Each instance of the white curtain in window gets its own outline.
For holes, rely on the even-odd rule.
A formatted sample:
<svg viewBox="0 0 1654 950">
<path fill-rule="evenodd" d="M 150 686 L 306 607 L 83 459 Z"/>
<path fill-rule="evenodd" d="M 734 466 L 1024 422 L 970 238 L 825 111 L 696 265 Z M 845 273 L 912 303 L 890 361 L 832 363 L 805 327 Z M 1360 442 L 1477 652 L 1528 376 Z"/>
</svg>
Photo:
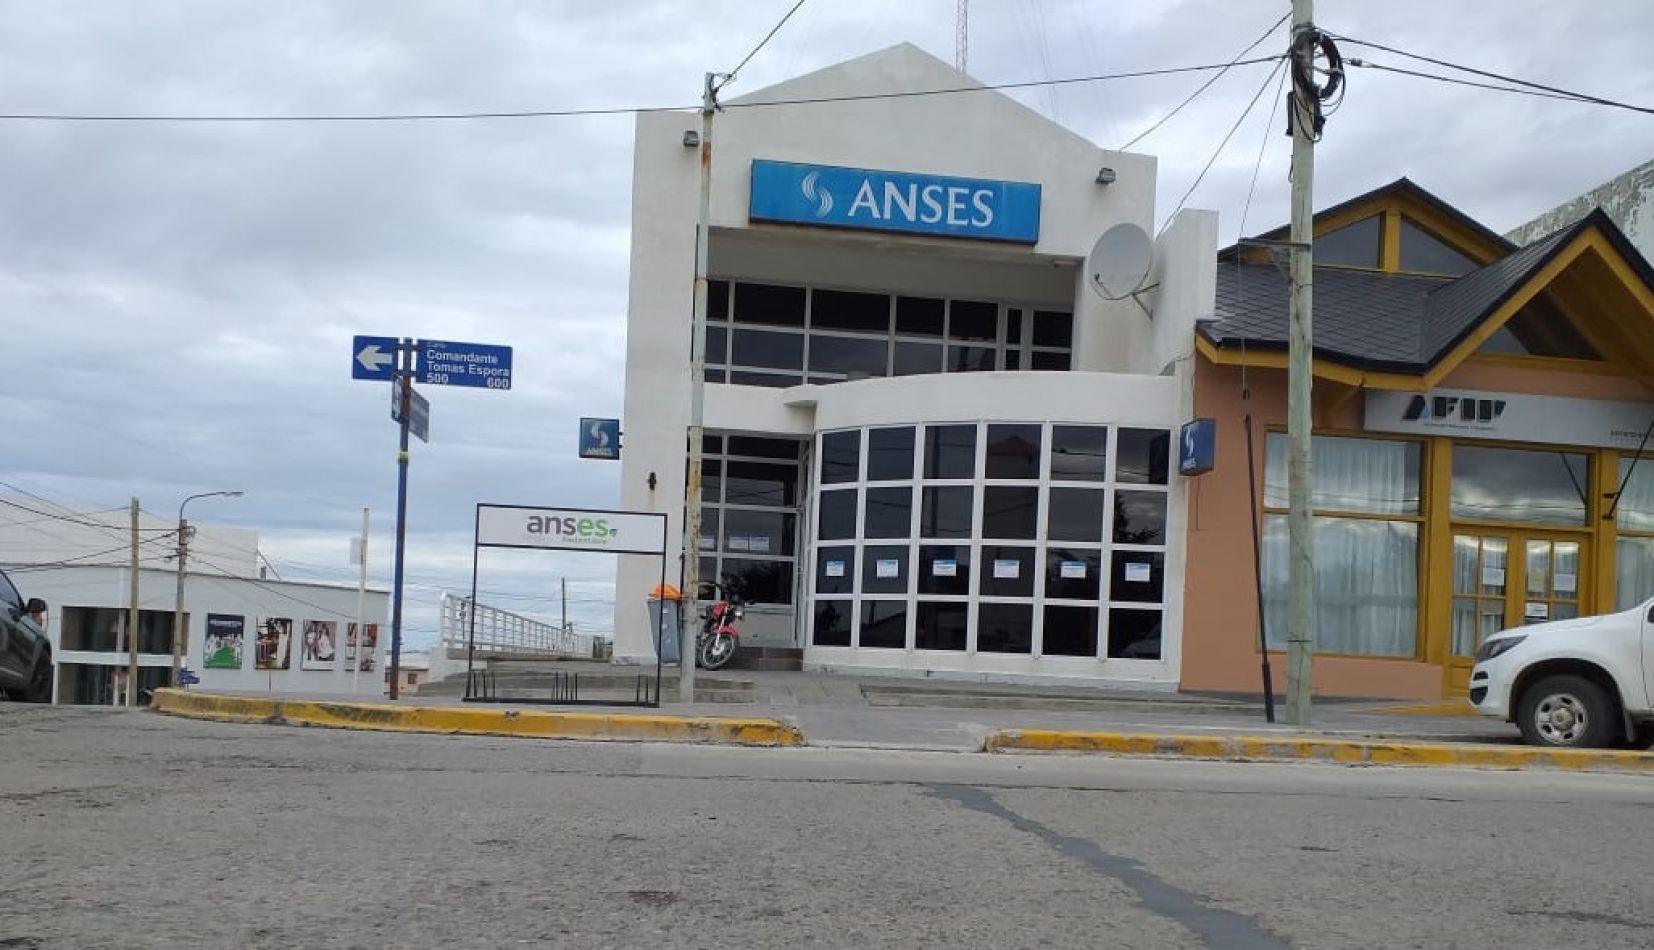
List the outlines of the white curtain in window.
<svg viewBox="0 0 1654 950">
<path fill-rule="evenodd" d="M 1626 610 L 1638 605 L 1654 596 L 1654 538 L 1627 537 L 1618 539 L 1616 566 L 1616 610 Z"/>
<path fill-rule="evenodd" d="M 1418 514 L 1420 451 L 1418 443 L 1407 441 L 1318 436 L 1312 442 L 1312 505 L 1315 510 L 1389 514 Z M 1265 504 L 1270 507 L 1288 507 L 1288 439 L 1283 433 L 1270 433 L 1267 442 Z"/>
<path fill-rule="evenodd" d="M 1318 652 L 1384 656 L 1414 656 L 1417 651 L 1418 621 L 1418 524 L 1407 522 L 1319 517 L 1314 519 L 1315 648 Z M 1288 591 L 1288 533 L 1285 515 L 1270 515 L 1265 518 L 1263 545 L 1264 594 L 1270 647 L 1286 648 Z"/>
<path fill-rule="evenodd" d="M 1654 458 L 1642 458 L 1634 463 L 1629 459 L 1621 460 L 1620 477 L 1625 486 L 1616 508 L 1616 519 L 1619 527 L 1624 530 L 1654 531 Z M 1631 478 L 1625 480 L 1628 472 Z"/>
</svg>

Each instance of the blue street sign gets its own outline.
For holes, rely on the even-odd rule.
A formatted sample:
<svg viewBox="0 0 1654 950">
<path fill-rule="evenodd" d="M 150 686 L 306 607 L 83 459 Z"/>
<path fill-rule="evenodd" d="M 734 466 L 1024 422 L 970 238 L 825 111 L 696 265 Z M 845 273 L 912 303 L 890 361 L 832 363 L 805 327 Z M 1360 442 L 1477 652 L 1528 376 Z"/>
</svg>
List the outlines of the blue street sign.
<svg viewBox="0 0 1654 950">
<path fill-rule="evenodd" d="M 1031 244 L 1039 240 L 1042 189 L 1040 184 L 954 177 L 761 160 L 752 161 L 749 207 L 749 219 L 829 227 L 914 233 Z"/>
<path fill-rule="evenodd" d="M 192 670 L 185 668 L 181 668 L 179 672 L 179 684 L 185 686 L 194 685 L 198 685 L 200 681 L 198 674 Z"/>
<path fill-rule="evenodd" d="M 585 459 L 599 459 L 614 460 L 620 457 L 620 440 L 619 419 L 580 418 L 579 457 Z"/>
<path fill-rule="evenodd" d="M 512 347 L 473 343 L 420 340 L 417 345 L 416 381 L 423 383 L 509 390 L 511 386 Z"/>
<path fill-rule="evenodd" d="M 1200 475 L 1213 470 L 1215 466 L 1216 421 L 1210 418 L 1199 418 L 1183 425 L 1180 432 L 1179 473 L 1186 476 Z"/>
<path fill-rule="evenodd" d="M 410 393 L 411 418 L 409 424 L 410 433 L 424 442 L 429 442 L 430 405 L 426 398 L 415 390 Z M 399 424 L 402 420 L 401 411 L 401 392 L 402 382 L 399 378 L 393 383 L 391 415 L 392 419 Z"/>
<path fill-rule="evenodd" d="M 352 358 L 352 379 L 388 381 L 395 377 L 397 347 L 398 341 L 393 337 L 369 336 L 354 336 L 351 350 Z"/>
</svg>

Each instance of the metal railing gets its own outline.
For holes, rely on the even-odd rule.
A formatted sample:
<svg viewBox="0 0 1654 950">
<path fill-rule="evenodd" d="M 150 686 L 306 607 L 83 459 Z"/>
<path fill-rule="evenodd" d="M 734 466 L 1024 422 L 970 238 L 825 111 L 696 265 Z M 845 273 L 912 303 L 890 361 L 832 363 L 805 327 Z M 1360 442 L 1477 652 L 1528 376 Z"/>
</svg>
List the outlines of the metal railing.
<svg viewBox="0 0 1654 950">
<path fill-rule="evenodd" d="M 516 657 L 577 658 L 593 658 L 596 637 L 574 633 L 572 622 L 566 626 L 550 623 L 482 604 L 475 604 L 475 649 L 478 657 L 509 655 Z M 440 636 L 442 648 L 453 658 L 464 657 L 471 644 L 473 606 L 468 599 L 444 593 L 440 604 Z"/>
</svg>

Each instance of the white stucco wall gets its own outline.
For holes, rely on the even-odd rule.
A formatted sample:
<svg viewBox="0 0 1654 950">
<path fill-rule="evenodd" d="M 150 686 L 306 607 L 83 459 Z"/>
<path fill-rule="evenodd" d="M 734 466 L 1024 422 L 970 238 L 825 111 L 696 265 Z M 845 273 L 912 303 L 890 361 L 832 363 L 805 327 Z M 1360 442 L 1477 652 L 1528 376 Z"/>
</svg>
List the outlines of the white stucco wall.
<svg viewBox="0 0 1654 950">
<path fill-rule="evenodd" d="M 1645 258 L 1654 259 L 1654 160 L 1650 160 L 1601 185 L 1542 214 L 1504 235 L 1510 240 L 1520 245 L 1526 245 L 1579 220 L 1599 205 Z"/>
</svg>

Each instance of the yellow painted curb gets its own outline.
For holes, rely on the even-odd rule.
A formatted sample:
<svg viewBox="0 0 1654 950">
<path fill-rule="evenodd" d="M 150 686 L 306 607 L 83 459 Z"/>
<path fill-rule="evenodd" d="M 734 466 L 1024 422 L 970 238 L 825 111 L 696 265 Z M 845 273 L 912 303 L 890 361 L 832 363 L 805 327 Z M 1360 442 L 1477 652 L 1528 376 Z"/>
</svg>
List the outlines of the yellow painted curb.
<svg viewBox="0 0 1654 950">
<path fill-rule="evenodd" d="M 1447 767 L 1540 768 L 1580 771 L 1619 771 L 1654 772 L 1654 753 L 1610 750 L 1569 750 L 1497 745 L 1353 740 L 1313 737 L 1142 734 L 1033 730 L 998 730 L 984 740 L 984 751 L 1096 752 L 1124 755 L 1152 755 L 1208 760 L 1270 761 L 1318 761 L 1351 764 L 1373 764 Z"/>
<path fill-rule="evenodd" d="M 1437 716 L 1456 716 L 1473 717 L 1478 715 L 1477 710 L 1466 701 L 1452 702 L 1409 704 L 1374 708 L 1366 711 L 1371 713 Z"/>
<path fill-rule="evenodd" d="M 752 746 L 803 746 L 806 740 L 798 729 L 774 719 L 568 712 L 498 706 L 480 707 L 416 706 L 227 696 L 166 688 L 155 691 L 151 708 L 160 712 L 195 719 L 301 725 L 364 730 L 505 736 L 560 739 L 729 744 Z"/>
</svg>

